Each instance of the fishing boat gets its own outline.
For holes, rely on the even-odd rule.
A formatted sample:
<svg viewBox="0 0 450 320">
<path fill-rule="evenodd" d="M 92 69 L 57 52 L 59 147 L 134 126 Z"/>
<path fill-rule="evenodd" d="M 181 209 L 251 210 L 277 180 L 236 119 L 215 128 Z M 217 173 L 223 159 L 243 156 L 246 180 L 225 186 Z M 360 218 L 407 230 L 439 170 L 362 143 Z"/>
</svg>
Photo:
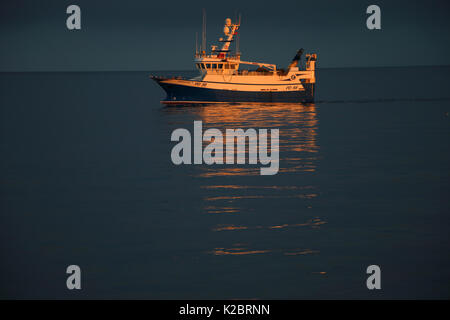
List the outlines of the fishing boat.
<svg viewBox="0 0 450 320">
<path fill-rule="evenodd" d="M 164 89 L 167 94 L 166 98 L 160 103 L 169 104 L 185 104 L 234 102 L 238 103 L 247 102 L 313 102 L 315 90 L 315 64 L 317 60 L 317 54 L 306 54 L 304 67 L 302 61 L 303 49 L 300 49 L 286 69 L 278 69 L 275 64 L 245 61 L 241 60 L 241 54 L 238 50 L 238 41 L 235 52 L 231 52 L 230 47 L 238 33 L 241 19 L 234 23 L 227 17 L 223 30 L 224 36 L 218 40 L 222 46 L 213 45 L 210 52 L 206 53 L 206 31 L 204 16 L 203 25 L 202 45 L 199 51 L 196 46 L 194 62 L 199 74 L 194 78 L 149 76 Z M 244 65 L 253 66 L 253 70 L 239 68 Z"/>
</svg>

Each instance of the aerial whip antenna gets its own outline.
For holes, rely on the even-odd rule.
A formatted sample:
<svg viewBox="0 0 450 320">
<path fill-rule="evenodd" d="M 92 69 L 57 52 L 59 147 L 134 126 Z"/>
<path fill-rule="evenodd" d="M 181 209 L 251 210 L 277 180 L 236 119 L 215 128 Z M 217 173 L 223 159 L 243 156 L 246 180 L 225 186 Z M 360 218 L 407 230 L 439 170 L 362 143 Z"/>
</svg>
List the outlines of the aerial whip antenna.
<svg viewBox="0 0 450 320">
<path fill-rule="evenodd" d="M 206 11 L 207 10 L 203 9 L 203 18 L 202 35 L 202 51 L 205 51 L 206 53 Z"/>
<path fill-rule="evenodd" d="M 195 45 L 195 53 L 197 57 L 198 54 L 198 32 L 196 32 L 195 37 L 196 40 Z"/>
</svg>

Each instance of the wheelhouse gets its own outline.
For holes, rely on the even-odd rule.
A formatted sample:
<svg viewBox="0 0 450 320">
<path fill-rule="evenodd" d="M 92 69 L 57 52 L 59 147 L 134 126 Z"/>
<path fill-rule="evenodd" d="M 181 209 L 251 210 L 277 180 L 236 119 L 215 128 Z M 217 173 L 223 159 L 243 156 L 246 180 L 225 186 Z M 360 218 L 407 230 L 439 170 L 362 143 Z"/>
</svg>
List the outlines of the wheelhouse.
<svg viewBox="0 0 450 320">
<path fill-rule="evenodd" d="M 236 63 L 222 62 L 198 62 L 197 61 L 196 66 L 198 70 L 214 71 L 229 70 L 237 70 L 238 68 L 238 64 Z"/>
</svg>

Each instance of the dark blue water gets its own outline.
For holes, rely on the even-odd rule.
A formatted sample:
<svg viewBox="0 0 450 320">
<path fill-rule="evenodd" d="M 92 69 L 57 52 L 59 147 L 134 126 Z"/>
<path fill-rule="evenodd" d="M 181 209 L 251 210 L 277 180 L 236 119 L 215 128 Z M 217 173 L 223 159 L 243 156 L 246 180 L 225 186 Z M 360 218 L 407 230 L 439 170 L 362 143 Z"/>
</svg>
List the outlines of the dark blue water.
<svg viewBox="0 0 450 320">
<path fill-rule="evenodd" d="M 195 107 L 163 107 L 159 102 L 164 96 L 163 91 L 147 77 L 151 72 L 109 73 L 0 73 L 0 188 L 0 298 L 140 298 L 187 299 L 406 298 L 450 298 L 450 208 L 449 203 L 450 179 L 450 67 L 417 68 L 333 69 L 318 70 L 317 103 L 306 105 L 219 105 Z M 170 141 L 171 132 L 178 127 L 193 130 L 193 120 L 202 120 L 204 128 L 280 128 L 280 172 L 273 176 L 259 176 L 259 165 L 173 165 L 169 156 L 174 143 Z M 82 271 L 82 291 L 69 291 L 66 287 L 66 266 L 78 264 Z M 366 267 L 373 264 L 381 266 L 382 290 L 370 292 L 366 286 Z"/>
</svg>

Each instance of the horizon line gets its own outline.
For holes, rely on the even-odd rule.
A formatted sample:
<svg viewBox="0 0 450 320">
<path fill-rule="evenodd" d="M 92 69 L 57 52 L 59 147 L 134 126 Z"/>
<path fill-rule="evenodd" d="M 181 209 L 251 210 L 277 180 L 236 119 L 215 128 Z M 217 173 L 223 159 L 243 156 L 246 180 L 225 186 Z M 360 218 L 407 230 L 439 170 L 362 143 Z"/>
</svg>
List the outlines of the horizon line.
<svg viewBox="0 0 450 320">
<path fill-rule="evenodd" d="M 80 72 L 78 73 L 99 72 L 190 72 L 197 71 L 197 69 L 162 69 L 160 70 L 154 69 L 152 70 L 0 70 L 0 73 L 63 73 L 72 73 Z M 411 65 L 389 66 L 356 66 L 334 67 L 317 67 L 316 70 L 335 69 L 364 69 L 387 68 L 414 68 L 437 67 L 450 67 L 450 64 L 446 64 L 442 65 Z"/>
</svg>

